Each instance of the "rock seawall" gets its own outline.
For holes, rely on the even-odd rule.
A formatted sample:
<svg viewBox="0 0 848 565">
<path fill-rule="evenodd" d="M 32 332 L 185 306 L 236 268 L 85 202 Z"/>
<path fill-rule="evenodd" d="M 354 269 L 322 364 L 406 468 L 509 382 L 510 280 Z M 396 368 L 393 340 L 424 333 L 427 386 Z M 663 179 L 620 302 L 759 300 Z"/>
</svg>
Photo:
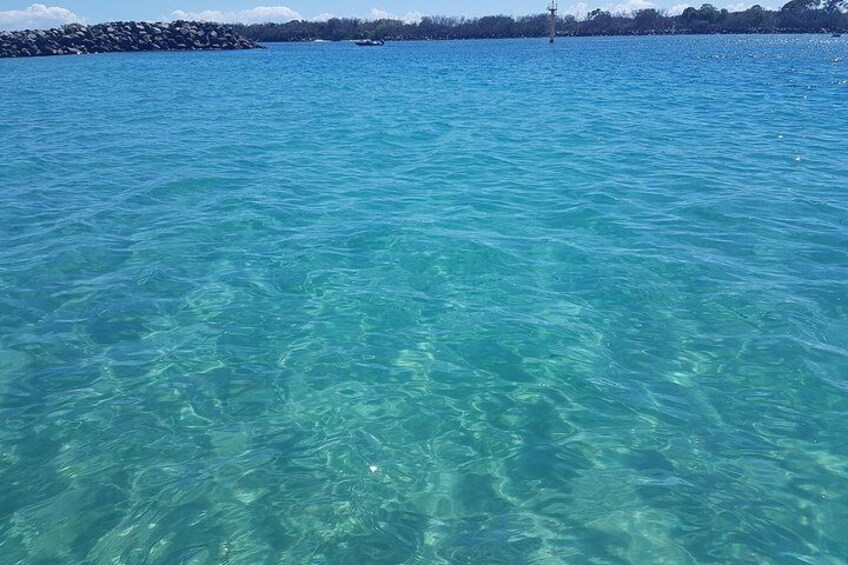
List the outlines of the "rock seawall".
<svg viewBox="0 0 848 565">
<path fill-rule="evenodd" d="M 261 48 L 257 43 L 236 33 L 231 27 L 217 24 L 180 21 L 170 23 L 116 22 L 87 26 L 74 24 L 48 30 L 30 30 L 0 33 L 0 58 L 119 52 L 151 51 L 231 50 Z"/>
</svg>

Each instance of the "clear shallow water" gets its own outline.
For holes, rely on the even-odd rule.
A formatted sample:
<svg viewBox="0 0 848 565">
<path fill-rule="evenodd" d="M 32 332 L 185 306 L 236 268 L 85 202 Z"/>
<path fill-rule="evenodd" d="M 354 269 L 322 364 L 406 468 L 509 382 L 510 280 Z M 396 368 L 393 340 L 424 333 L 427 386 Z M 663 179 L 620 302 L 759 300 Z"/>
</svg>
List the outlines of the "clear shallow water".
<svg viewBox="0 0 848 565">
<path fill-rule="evenodd" d="M 542 41 L 392 44 L 369 50 L 334 44 L 276 46 L 265 52 L 119 55 L 0 61 L 0 554 L 4 563 L 842 563 L 848 549 L 848 159 L 848 41 L 821 37 L 570 38 L 552 48 Z"/>
</svg>

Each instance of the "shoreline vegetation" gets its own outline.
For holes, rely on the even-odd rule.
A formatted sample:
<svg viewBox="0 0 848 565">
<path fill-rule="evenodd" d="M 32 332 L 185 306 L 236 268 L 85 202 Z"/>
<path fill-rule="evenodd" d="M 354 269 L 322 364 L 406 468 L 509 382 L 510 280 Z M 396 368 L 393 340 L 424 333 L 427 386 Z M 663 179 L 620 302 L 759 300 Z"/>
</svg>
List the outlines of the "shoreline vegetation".
<svg viewBox="0 0 848 565">
<path fill-rule="evenodd" d="M 7 58 L 117 52 L 152 51 L 231 50 L 262 48 L 256 42 L 234 31 L 233 26 L 198 22 L 176 21 L 171 23 L 115 22 L 88 26 L 73 24 L 49 30 L 29 30 L 0 33 L 0 58 Z"/>
<path fill-rule="evenodd" d="M 169 23 L 115 22 L 92 25 L 72 24 L 49 30 L 26 30 L 0 33 L 0 58 L 117 52 L 257 49 L 259 42 L 347 41 L 368 39 L 378 41 L 498 39 L 544 37 L 549 33 L 550 15 L 540 14 L 515 18 L 502 15 L 476 18 L 429 16 L 412 23 L 393 19 L 364 20 L 353 18 L 332 18 L 325 21 L 295 21 L 252 25 L 178 21 Z M 758 5 L 736 13 L 704 3 L 700 8 L 689 7 L 676 17 L 650 7 L 624 15 L 596 9 L 579 19 L 572 15 L 557 18 L 557 36 L 592 36 L 732 34 L 825 33 L 837 35 L 848 32 L 848 0 L 791 0 L 778 10 L 768 10 Z"/>
<path fill-rule="evenodd" d="M 557 23 L 557 36 L 660 35 L 687 34 L 848 33 L 848 0 L 791 0 L 778 10 L 769 10 L 757 5 L 743 11 L 733 12 L 704 3 L 700 8 L 689 7 L 678 16 L 670 16 L 664 11 L 651 8 L 624 14 L 595 9 L 579 19 L 572 15 L 559 16 Z M 550 17 L 547 13 L 516 18 L 503 15 L 469 18 L 442 16 L 423 17 L 418 22 L 406 22 L 394 19 L 364 20 L 353 18 L 334 18 L 324 21 L 295 21 L 279 24 L 235 25 L 235 30 L 247 37 L 262 42 L 338 41 L 364 39 L 392 40 L 396 41 L 411 40 L 499 39 L 545 37 L 549 34 Z"/>
</svg>

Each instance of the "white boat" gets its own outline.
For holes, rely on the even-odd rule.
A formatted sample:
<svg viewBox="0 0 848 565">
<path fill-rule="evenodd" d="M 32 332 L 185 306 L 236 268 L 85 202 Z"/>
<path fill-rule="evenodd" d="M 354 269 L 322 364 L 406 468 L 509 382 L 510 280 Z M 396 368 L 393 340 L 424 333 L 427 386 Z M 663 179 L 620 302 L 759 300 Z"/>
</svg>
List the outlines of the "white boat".
<svg viewBox="0 0 848 565">
<path fill-rule="evenodd" d="M 358 46 L 368 47 L 375 46 L 384 46 L 384 40 L 363 39 L 354 41 L 354 44 Z"/>
</svg>

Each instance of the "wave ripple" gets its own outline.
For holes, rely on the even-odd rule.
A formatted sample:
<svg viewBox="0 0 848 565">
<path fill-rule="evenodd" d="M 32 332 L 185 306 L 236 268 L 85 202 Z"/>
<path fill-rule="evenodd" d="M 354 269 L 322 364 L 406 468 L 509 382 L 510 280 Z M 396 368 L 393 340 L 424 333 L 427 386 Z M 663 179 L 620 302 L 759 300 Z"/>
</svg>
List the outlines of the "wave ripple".
<svg viewBox="0 0 848 565">
<path fill-rule="evenodd" d="M 847 554 L 848 430 L 848 220 L 845 99 L 848 44 L 811 37 L 571 38 L 552 47 L 540 40 L 393 44 L 372 51 L 334 44 L 287 45 L 256 52 L 110 56 L 0 61 L 0 484 L 0 553 L 5 563 L 619 563 L 838 562 Z"/>
</svg>

